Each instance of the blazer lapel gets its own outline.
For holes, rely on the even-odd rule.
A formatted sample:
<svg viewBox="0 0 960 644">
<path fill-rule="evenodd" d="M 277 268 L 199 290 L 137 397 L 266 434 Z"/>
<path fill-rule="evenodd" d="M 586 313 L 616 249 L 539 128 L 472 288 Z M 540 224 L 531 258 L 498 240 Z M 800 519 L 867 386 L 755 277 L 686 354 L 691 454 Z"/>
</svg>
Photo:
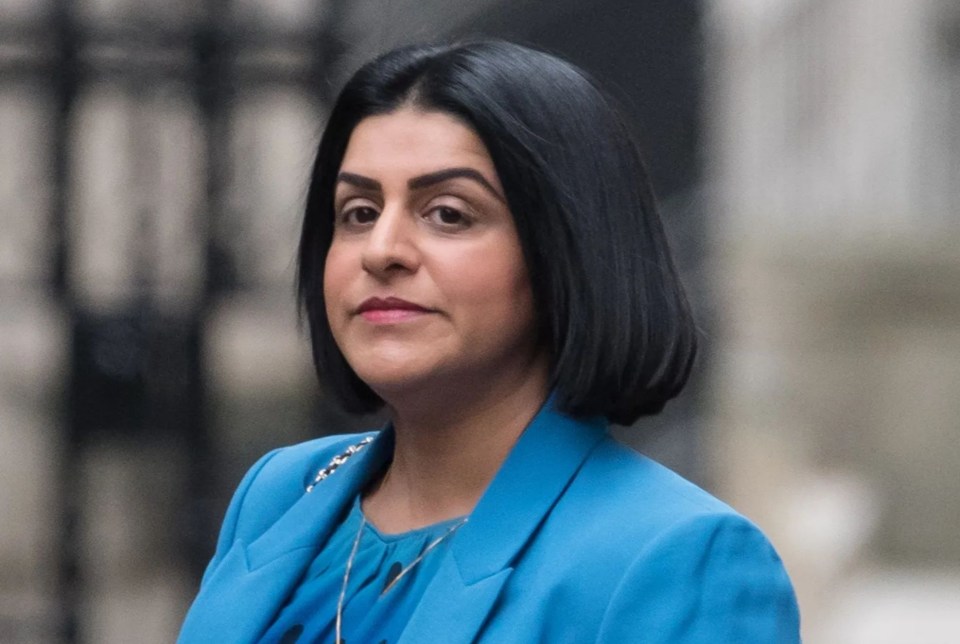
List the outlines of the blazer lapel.
<svg viewBox="0 0 960 644">
<path fill-rule="evenodd" d="M 348 506 L 368 482 L 372 474 L 381 468 L 391 458 L 393 450 L 393 431 L 391 427 L 379 433 L 371 444 L 350 458 L 325 479 L 315 486 L 312 492 L 303 494 L 269 529 L 247 547 L 247 558 L 252 571 L 292 552 L 302 549 L 314 549 L 323 544 Z"/>
<path fill-rule="evenodd" d="M 211 575 L 188 614 L 178 640 L 179 644 L 189 644 L 214 641 L 232 642 L 239 644 L 258 641 L 312 557 L 313 550 L 305 548 L 289 552 L 256 569 L 251 569 L 246 556 L 247 550 L 245 544 L 238 540 Z"/>
<path fill-rule="evenodd" d="M 447 552 L 444 560 L 420 601 L 397 644 L 420 644 L 424 642 L 443 642 L 447 644 L 468 644 L 473 641 L 491 610 L 512 570 L 508 568 L 488 577 L 470 584 L 465 583 L 451 553 Z"/>
<path fill-rule="evenodd" d="M 523 433 L 463 527 L 454 535 L 441 567 L 425 592 L 400 639 L 398 644 L 414 644 L 426 641 L 442 641 L 449 644 L 464 644 L 474 641 L 487 618 L 512 570 L 511 565 L 518 554 L 528 543 L 591 451 L 606 436 L 606 423 L 600 418 L 583 421 L 573 419 L 556 411 L 550 399 Z"/>
<path fill-rule="evenodd" d="M 238 540 L 212 573 L 202 589 L 194 605 L 202 608 L 202 614 L 188 614 L 180 642 L 206 641 L 255 642 L 262 635 L 350 503 L 365 485 L 371 474 L 381 467 L 392 454 L 393 437 L 391 429 L 381 432 L 373 442 L 342 465 L 309 493 L 305 493 L 265 532 L 249 545 Z"/>
</svg>

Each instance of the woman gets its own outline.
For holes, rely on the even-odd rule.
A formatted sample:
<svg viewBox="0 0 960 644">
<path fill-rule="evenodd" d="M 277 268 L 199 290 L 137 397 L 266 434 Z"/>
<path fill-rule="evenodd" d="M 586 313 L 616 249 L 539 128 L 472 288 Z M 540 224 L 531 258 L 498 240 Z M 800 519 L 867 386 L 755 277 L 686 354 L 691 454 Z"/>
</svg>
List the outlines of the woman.
<svg viewBox="0 0 960 644">
<path fill-rule="evenodd" d="M 683 387 L 695 355 L 695 331 L 636 149 L 618 112 L 582 72 L 552 56 L 500 41 L 400 49 L 368 63 L 348 82 L 333 108 L 314 165 L 299 252 L 299 294 L 308 319 L 317 373 L 328 390 L 350 411 L 368 412 L 385 407 L 391 421 L 381 432 L 324 438 L 270 452 L 246 474 L 227 512 L 217 548 L 181 633 L 181 641 L 267 642 L 798 642 L 796 601 L 780 560 L 760 531 L 733 510 L 666 469 L 612 441 L 605 427 L 657 413 Z"/>
</svg>

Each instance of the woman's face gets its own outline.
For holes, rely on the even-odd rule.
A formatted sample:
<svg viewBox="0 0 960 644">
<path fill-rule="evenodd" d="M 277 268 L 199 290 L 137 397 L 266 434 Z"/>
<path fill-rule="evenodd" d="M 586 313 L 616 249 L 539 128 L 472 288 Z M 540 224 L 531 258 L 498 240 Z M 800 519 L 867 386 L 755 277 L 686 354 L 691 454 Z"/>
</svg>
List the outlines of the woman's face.
<svg viewBox="0 0 960 644">
<path fill-rule="evenodd" d="M 532 292 L 515 226 L 491 159 L 483 143 L 472 130 L 445 113 L 404 108 L 360 121 L 350 137 L 338 178 L 334 201 L 335 222 L 333 240 L 325 261 L 324 290 L 327 316 L 336 342 L 357 375 L 390 404 L 396 404 L 404 394 L 431 395 L 455 392 L 461 387 L 517 386 L 526 378 L 543 376 L 536 343 Z"/>
</svg>

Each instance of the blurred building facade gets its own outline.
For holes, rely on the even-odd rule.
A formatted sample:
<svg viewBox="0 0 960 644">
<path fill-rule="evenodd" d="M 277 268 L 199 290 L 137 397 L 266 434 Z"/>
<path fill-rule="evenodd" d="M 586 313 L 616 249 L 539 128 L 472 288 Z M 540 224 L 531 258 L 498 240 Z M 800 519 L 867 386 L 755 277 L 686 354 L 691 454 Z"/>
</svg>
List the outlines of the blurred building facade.
<svg viewBox="0 0 960 644">
<path fill-rule="evenodd" d="M 807 641 L 844 643 L 949 642 L 960 632 L 960 328 L 960 27 L 960 6 L 954 0 L 715 0 L 706 12 L 707 70 L 708 184 L 716 209 L 709 224 L 721 330 L 713 365 L 715 446 L 724 471 L 718 482 L 722 493 L 766 528 L 782 551 L 800 593 Z"/>
</svg>

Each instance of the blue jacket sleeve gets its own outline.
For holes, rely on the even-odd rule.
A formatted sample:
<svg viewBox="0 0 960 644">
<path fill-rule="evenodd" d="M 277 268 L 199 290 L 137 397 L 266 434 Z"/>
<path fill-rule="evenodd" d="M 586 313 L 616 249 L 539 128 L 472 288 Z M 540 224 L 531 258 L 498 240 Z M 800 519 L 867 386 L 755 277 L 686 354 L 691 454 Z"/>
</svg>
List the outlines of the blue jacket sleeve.
<svg viewBox="0 0 960 644">
<path fill-rule="evenodd" d="M 608 607 L 600 628 L 598 643 L 608 644 L 639 641 L 651 644 L 696 644 L 707 643 L 794 644 L 800 642 L 798 609 L 791 584 L 779 557 L 762 533 L 746 519 L 734 514 L 701 515 L 673 527 L 643 550 L 626 571 Z"/>
</svg>

